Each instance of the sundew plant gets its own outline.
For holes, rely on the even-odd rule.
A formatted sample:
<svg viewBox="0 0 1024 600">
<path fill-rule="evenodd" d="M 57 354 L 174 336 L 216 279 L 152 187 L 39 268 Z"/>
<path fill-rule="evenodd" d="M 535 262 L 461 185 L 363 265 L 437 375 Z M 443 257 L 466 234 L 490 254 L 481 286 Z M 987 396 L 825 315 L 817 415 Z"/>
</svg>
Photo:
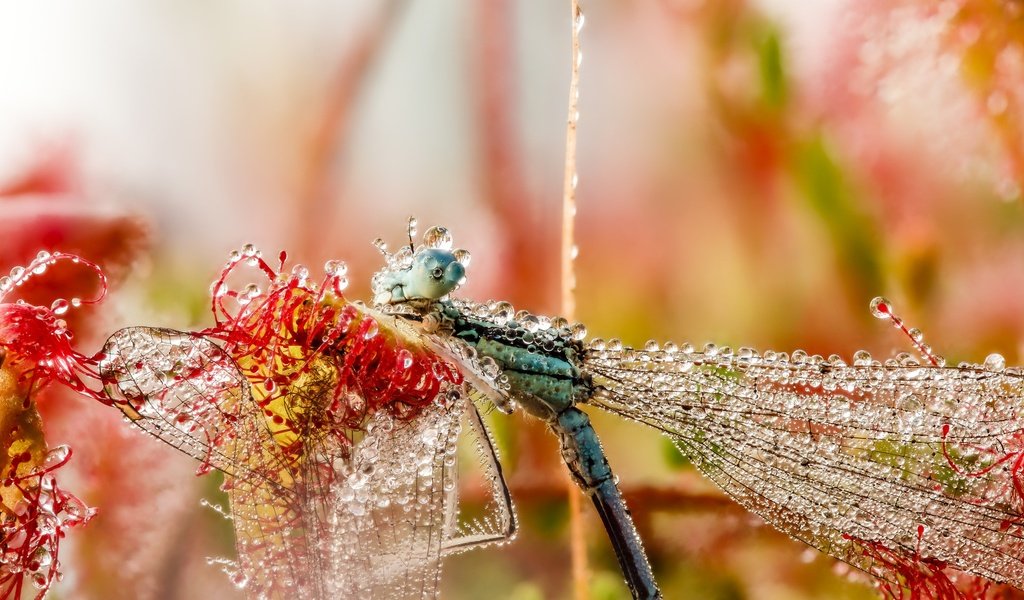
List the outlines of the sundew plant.
<svg viewBox="0 0 1024 600">
<path fill-rule="evenodd" d="M 319 1 L 283 6 L 20 2 L 0 1 L 0 273 L 0 523 L 0 598 L 382 597 L 621 598 L 631 593 L 601 518 L 566 472 L 562 442 L 514 396 L 535 378 L 516 379 L 507 347 L 558 354 L 577 370 L 572 399 L 593 423 L 659 589 L 665 598 L 1014 598 L 1022 595 L 1020 396 L 1024 227 L 1021 201 L 1024 10 L 1015 0 L 581 3 L 585 26 L 565 2 Z M 403 273 L 423 248 L 451 254 L 438 281 L 466 281 L 437 295 Z M 573 164 L 566 161 L 566 120 L 575 127 Z M 404 232 L 409 214 L 425 225 L 415 237 Z M 571 189 L 578 205 L 567 211 L 560 200 Z M 574 282 L 575 315 L 563 298 Z"/>
</svg>

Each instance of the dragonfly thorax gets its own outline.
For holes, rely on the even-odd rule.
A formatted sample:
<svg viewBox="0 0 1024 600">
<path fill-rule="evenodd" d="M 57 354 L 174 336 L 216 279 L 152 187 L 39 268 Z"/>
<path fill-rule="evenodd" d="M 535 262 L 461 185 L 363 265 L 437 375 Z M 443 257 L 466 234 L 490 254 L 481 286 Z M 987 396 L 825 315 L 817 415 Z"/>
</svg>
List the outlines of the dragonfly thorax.
<svg viewBox="0 0 1024 600">
<path fill-rule="evenodd" d="M 435 315 L 442 324 L 440 329 L 459 341 L 472 347 L 476 353 L 493 361 L 501 371 L 501 378 L 508 386 L 510 395 L 520 407 L 528 413 L 550 423 L 562 412 L 590 395 L 591 389 L 589 377 L 579 369 L 578 364 L 584 348 L 568 328 L 534 328 L 513 320 L 504 320 L 500 323 L 475 313 L 481 312 L 464 310 L 458 303 L 439 303 L 440 310 Z M 536 319 L 527 315 L 525 319 Z"/>
</svg>

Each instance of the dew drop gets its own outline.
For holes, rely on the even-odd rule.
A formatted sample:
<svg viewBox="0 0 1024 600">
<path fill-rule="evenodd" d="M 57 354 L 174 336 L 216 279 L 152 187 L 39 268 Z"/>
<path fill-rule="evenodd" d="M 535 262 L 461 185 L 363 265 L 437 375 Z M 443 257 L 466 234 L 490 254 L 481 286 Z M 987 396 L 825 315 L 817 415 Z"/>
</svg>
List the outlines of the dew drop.
<svg viewBox="0 0 1024 600">
<path fill-rule="evenodd" d="M 1006 368 L 1006 360 L 1000 353 L 992 353 L 985 358 L 984 365 L 987 370 L 1000 371 Z"/>
<path fill-rule="evenodd" d="M 479 364 L 481 373 L 488 379 L 494 380 L 500 373 L 500 368 L 494 359 L 486 356 L 480 359 Z"/>
<path fill-rule="evenodd" d="M 500 325 L 504 325 L 514 317 L 515 313 L 514 306 L 508 302 L 502 301 L 493 305 L 490 310 L 491 317 L 496 324 Z"/>
<path fill-rule="evenodd" d="M 406 349 L 402 349 L 398 354 L 398 364 L 399 368 L 405 369 L 409 369 L 413 365 L 414 361 L 413 356 L 410 351 Z"/>
<path fill-rule="evenodd" d="M 61 298 L 53 301 L 50 308 L 53 313 L 57 315 L 61 315 L 66 314 L 70 307 L 70 303 L 65 299 Z"/>
<path fill-rule="evenodd" d="M 347 265 L 345 262 L 337 260 L 328 260 L 324 265 L 324 270 L 327 275 L 340 277 L 346 275 L 348 270 Z"/>
<path fill-rule="evenodd" d="M 575 323 L 570 326 L 570 335 L 573 340 L 577 341 L 581 341 L 587 337 L 588 333 L 587 328 L 581 323 Z"/>
<path fill-rule="evenodd" d="M 41 590 L 46 589 L 49 585 L 49 581 L 45 574 L 37 572 L 31 575 L 31 579 L 32 585 L 36 588 Z"/>
<path fill-rule="evenodd" d="M 254 245 L 250 243 L 246 243 L 248 244 L 243 245 L 241 254 L 247 257 L 253 257 L 256 253 L 256 249 Z"/>
<path fill-rule="evenodd" d="M 453 245 L 453 239 L 450 233 L 446 228 L 438 226 L 433 226 L 426 231 L 423 236 L 423 242 L 426 247 L 445 250 L 450 250 Z"/>
<path fill-rule="evenodd" d="M 472 256 L 470 252 L 466 250 L 462 249 L 456 249 L 453 253 L 454 259 L 464 267 L 468 267 L 471 261 Z"/>
<path fill-rule="evenodd" d="M 869 305 L 872 315 L 877 318 L 882 319 L 889 319 L 892 317 L 891 304 L 886 298 L 879 296 L 872 299 Z"/>
<path fill-rule="evenodd" d="M 71 448 L 67 445 L 60 445 L 51 449 L 47 454 L 44 463 L 45 467 L 50 468 L 57 466 L 65 462 L 71 454 Z"/>
</svg>

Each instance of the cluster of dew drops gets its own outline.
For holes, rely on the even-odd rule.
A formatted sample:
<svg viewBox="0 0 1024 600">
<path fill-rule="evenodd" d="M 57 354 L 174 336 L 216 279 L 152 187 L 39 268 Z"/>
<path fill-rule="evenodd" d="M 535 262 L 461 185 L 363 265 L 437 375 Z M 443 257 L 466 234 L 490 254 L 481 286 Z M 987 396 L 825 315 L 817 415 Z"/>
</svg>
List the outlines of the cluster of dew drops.
<svg viewBox="0 0 1024 600">
<path fill-rule="evenodd" d="M 744 347 L 734 350 L 730 347 L 707 343 L 700 349 L 689 343 L 677 344 L 673 342 L 660 343 L 654 340 L 646 342 L 641 351 L 625 346 L 621 340 L 616 338 L 607 339 L 595 338 L 589 341 L 588 347 L 599 359 L 606 359 L 613 355 L 620 360 L 637 360 L 643 362 L 661 359 L 665 361 L 678 362 L 683 357 L 690 355 L 704 359 L 715 358 L 729 362 L 735 359 L 741 363 L 786 363 L 798 365 L 804 364 L 814 366 L 828 364 L 835 367 L 849 366 L 846 360 L 836 353 L 826 358 L 819 355 L 811 355 L 802 350 L 795 350 L 791 353 L 768 351 L 761 353 L 752 348 Z M 869 304 L 870 313 L 877 318 L 889 321 L 890 325 L 907 337 L 927 366 L 939 368 L 946 366 L 946 361 L 924 342 L 924 334 L 920 329 L 907 327 L 903 319 L 895 313 L 891 302 L 883 297 L 875 297 Z M 867 350 L 859 350 L 853 353 L 853 367 L 913 367 L 922 365 L 922 361 L 908 353 L 902 352 L 884 361 L 876 360 Z M 975 368 L 980 367 L 989 372 L 1004 372 L 1007 368 L 1006 360 L 1000 353 L 991 353 L 980 366 L 965 362 L 958 364 L 959 368 Z"/>
<path fill-rule="evenodd" d="M 75 255 L 58 252 L 52 253 L 42 249 L 28 266 L 16 266 L 5 276 L 0 276 L 0 301 L 34 276 L 39 276 L 45 274 L 49 267 L 61 260 L 68 260 L 75 264 L 83 263 L 94 266 Z M 78 308 L 84 303 L 80 297 L 73 297 L 69 299 L 61 298 L 54 299 L 49 308 L 50 312 L 58 316 L 66 314 L 71 307 Z M 66 330 L 66 323 L 61 328 L 70 338 L 71 332 Z M 24 305 L 27 303 L 23 299 L 18 299 L 17 304 Z"/>
<path fill-rule="evenodd" d="M 221 277 L 211 285 L 211 293 L 215 299 L 221 298 L 229 293 L 229 288 L 225 280 L 227 274 L 240 264 L 256 268 L 266 265 L 261 251 L 252 243 L 246 243 L 238 250 L 231 251 Z M 310 280 L 310 269 L 300 263 L 294 265 L 288 273 L 283 270 L 288 255 L 283 251 L 279 255 L 279 270 L 275 272 L 268 267 L 264 269 L 274 286 L 291 283 L 314 291 L 318 289 L 317 284 Z M 324 262 L 325 282 L 330 281 L 332 289 L 340 293 L 348 287 L 350 281 L 347 279 L 348 267 L 344 261 L 333 259 Z M 248 305 L 264 295 L 264 291 L 257 283 L 248 283 L 235 297 L 236 302 L 242 306 Z"/>
<path fill-rule="evenodd" d="M 45 592 L 54 580 L 61 581 L 63 576 L 57 556 L 60 539 L 66 535 L 66 529 L 89 521 L 96 513 L 95 509 L 87 506 L 81 500 L 59 488 L 51 472 L 63 466 L 70 458 L 71 450 L 66 444 L 50 448 L 41 466 L 31 473 L 18 477 L 9 477 L 2 482 L 6 486 L 13 486 L 20 482 L 35 482 L 22 489 L 24 495 L 13 508 L 5 527 L 11 527 L 3 544 L 3 552 L 0 556 L 0 564 L 6 572 L 13 574 L 25 573 L 34 587 Z"/>
</svg>

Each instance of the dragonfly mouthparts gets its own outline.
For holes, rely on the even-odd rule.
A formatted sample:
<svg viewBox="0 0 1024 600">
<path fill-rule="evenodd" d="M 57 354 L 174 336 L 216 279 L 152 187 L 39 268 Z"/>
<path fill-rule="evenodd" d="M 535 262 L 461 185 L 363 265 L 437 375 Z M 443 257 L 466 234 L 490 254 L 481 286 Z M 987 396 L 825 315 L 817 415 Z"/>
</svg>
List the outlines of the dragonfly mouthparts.
<svg viewBox="0 0 1024 600">
<path fill-rule="evenodd" d="M 415 246 L 412 240 L 415 233 L 415 220 L 410 218 L 409 231 L 409 243 L 393 254 L 388 252 L 385 243 L 378 239 L 375 244 L 385 257 L 385 266 L 372 277 L 373 303 L 378 306 L 386 306 L 421 300 L 434 301 L 442 299 L 465 282 L 466 271 L 470 258 L 469 252 L 461 249 L 452 249 L 453 243 L 452 236 L 446 228 L 437 226 L 429 228 L 424 234 L 422 243 Z"/>
</svg>

